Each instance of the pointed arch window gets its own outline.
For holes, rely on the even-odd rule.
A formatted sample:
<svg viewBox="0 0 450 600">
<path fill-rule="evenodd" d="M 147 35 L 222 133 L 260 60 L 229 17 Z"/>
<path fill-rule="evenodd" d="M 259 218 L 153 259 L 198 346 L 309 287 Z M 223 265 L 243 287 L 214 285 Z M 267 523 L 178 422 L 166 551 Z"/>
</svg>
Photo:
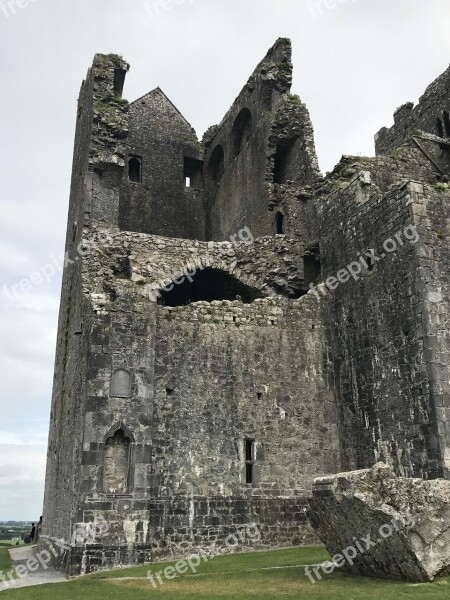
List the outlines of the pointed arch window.
<svg viewBox="0 0 450 600">
<path fill-rule="evenodd" d="M 130 450 L 132 439 L 123 427 L 119 427 L 115 432 L 108 436 L 105 442 L 105 452 L 103 472 L 103 487 L 106 494 L 127 494 L 129 490 L 130 462 Z"/>
</svg>

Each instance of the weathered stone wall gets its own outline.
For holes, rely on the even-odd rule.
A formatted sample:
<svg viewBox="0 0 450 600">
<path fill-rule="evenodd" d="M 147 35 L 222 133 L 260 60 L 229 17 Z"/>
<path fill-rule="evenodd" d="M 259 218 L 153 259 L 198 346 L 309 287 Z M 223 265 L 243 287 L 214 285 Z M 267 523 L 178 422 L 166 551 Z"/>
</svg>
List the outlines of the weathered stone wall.
<svg viewBox="0 0 450 600">
<path fill-rule="evenodd" d="M 288 180 L 309 183 L 319 174 L 309 113 L 298 97 L 289 95 L 292 78 L 291 45 L 289 40 L 280 39 L 259 65 L 219 126 L 211 129 L 203 140 L 206 148 L 205 161 L 205 179 L 207 210 L 206 239 L 219 240 L 226 239 L 245 225 L 250 227 L 256 237 L 276 234 L 275 216 L 277 211 L 268 211 L 273 192 L 274 170 L 280 172 L 280 183 Z M 288 228 L 285 233 L 293 233 Z M 217 166 L 222 160 L 222 167 Z M 246 126 L 242 126 L 243 118 Z"/>
<path fill-rule="evenodd" d="M 79 451 L 83 434 L 83 428 L 80 413 L 85 385 L 85 378 L 88 341 L 77 334 L 81 329 L 84 318 L 83 296 L 80 283 L 81 261 L 78 260 L 64 270 L 61 295 L 50 424 L 45 491 L 43 533 L 47 535 L 70 540 L 72 516 L 78 501 L 77 486 L 79 463 Z M 95 70 L 90 70 L 80 92 L 76 133 L 66 241 L 66 251 L 70 259 L 74 260 L 77 255 L 77 248 L 81 241 L 83 229 L 86 185 L 86 175 L 88 168 L 93 116 L 93 92 L 95 85 Z"/>
<path fill-rule="evenodd" d="M 334 472 L 339 464 L 334 397 L 328 386 L 330 373 L 323 330 L 317 310 L 317 300 L 310 295 L 297 301 L 257 300 L 250 305 L 234 302 L 199 303 L 174 309 L 160 307 L 155 350 L 157 358 L 155 372 L 154 429 L 162 432 L 160 444 L 155 443 L 153 469 L 157 496 L 171 496 L 173 489 L 213 495 L 242 494 L 245 489 L 245 439 L 255 439 L 254 483 L 249 494 L 260 496 L 290 496 L 309 491 L 314 474 Z"/>
<path fill-rule="evenodd" d="M 128 67 L 120 57 L 97 55 L 82 86 L 79 99 L 66 242 L 66 255 L 68 260 L 63 277 L 56 352 L 48 451 L 44 507 L 43 535 L 70 542 L 74 529 L 75 516 L 80 498 L 80 475 L 81 455 L 84 433 L 84 406 L 87 390 L 87 377 L 90 347 L 89 333 L 93 323 L 92 312 L 82 284 L 81 272 L 86 249 L 83 245 L 83 237 L 86 226 L 94 219 L 110 225 L 116 221 L 118 196 L 110 195 L 108 205 L 104 201 L 108 194 L 108 188 L 104 182 L 114 180 L 116 186 L 122 177 L 120 162 L 125 149 L 109 134 L 111 127 L 115 130 L 123 125 L 122 113 L 124 106 L 114 95 L 114 81 L 117 70 L 124 73 Z M 109 174 L 105 179 L 94 169 L 101 169 Z M 104 115 L 104 104 L 108 104 L 108 120 Z M 121 93 L 121 89 L 116 88 L 116 93 Z"/>
<path fill-rule="evenodd" d="M 450 103 L 449 99 L 450 89 L 450 67 L 430 85 L 420 99 L 416 106 L 410 102 L 403 105 L 394 113 L 394 125 L 390 128 L 383 127 L 375 136 L 376 149 L 377 155 L 386 155 L 396 150 L 417 130 L 426 132 L 430 134 L 434 134 L 440 138 L 450 138 Z"/>
<path fill-rule="evenodd" d="M 363 271 L 357 281 L 352 278 L 328 293 L 323 302 L 327 303 L 332 330 L 336 385 L 340 399 L 342 456 L 344 468 L 349 469 L 368 467 L 379 459 L 392 464 L 402 474 L 433 478 L 442 474 L 442 463 L 438 440 L 438 429 L 432 378 L 427 366 L 430 357 L 425 348 L 427 325 L 424 311 L 421 288 L 428 285 L 418 266 L 419 244 L 411 244 L 403 233 L 408 226 L 416 225 L 419 238 L 424 233 L 414 215 L 420 214 L 422 198 L 428 193 L 424 186 L 411 180 L 436 182 L 438 175 L 429 170 L 429 163 L 419 150 L 405 148 L 402 152 L 388 158 L 343 160 L 326 186 L 334 180 L 334 191 L 327 186 L 327 196 L 316 198 L 322 225 L 321 237 L 323 282 L 356 260 L 368 249 L 372 249 L 381 260 L 375 262 L 373 270 Z M 397 252 L 388 253 L 382 248 L 387 239 L 393 239 L 397 247 Z"/>
<path fill-rule="evenodd" d="M 406 106 L 397 114 L 394 129 L 378 134 L 378 151 L 393 153 L 373 159 L 346 157 L 325 180 L 319 174 L 309 113 L 299 98 L 289 94 L 292 74 L 290 41 L 282 39 L 269 51 L 219 126 L 209 129 L 201 147 L 192 129 L 159 88 L 130 105 L 120 97 L 128 65 L 118 56 L 97 55 L 80 95 L 66 248 L 71 258 L 82 252 L 64 273 L 58 336 L 44 511 L 44 534 L 66 541 L 70 548 L 58 558 L 59 566 L 74 574 L 112 565 L 146 562 L 156 557 L 179 556 L 222 540 L 236 528 L 255 521 L 262 531 L 261 548 L 312 541 L 304 513 L 305 500 L 315 476 L 386 461 L 402 474 L 430 478 L 447 473 L 450 465 L 449 315 L 449 190 L 446 181 L 450 172 L 446 138 L 432 133 L 432 113 L 440 109 L 444 130 L 447 126 L 444 101 L 448 72 L 430 87 L 416 110 Z M 335 285 L 338 272 L 368 251 L 380 256 L 388 238 L 398 247 L 365 267 L 360 277 Z M 128 159 L 139 156 L 142 181 L 129 182 Z M 317 278 L 330 282 L 335 291 L 306 293 Z M 252 484 L 246 482 L 246 444 L 252 440 Z M 184 176 L 191 176 L 192 188 L 184 188 Z M 419 236 L 412 244 L 413 225 Z"/>
<path fill-rule="evenodd" d="M 131 104 L 129 114 L 129 133 L 127 141 L 128 156 L 139 156 L 142 161 L 141 183 L 131 182 L 125 172 L 120 193 L 120 208 L 119 227 L 124 230 L 191 239 L 205 239 L 205 224 L 202 192 L 203 186 L 202 149 L 192 128 L 161 90 L 158 88 Z M 185 158 L 197 160 L 200 170 L 197 176 L 192 178 L 190 188 L 186 187 L 185 176 Z"/>
<path fill-rule="evenodd" d="M 259 535 L 253 535 L 255 530 L 249 528 L 249 535 L 242 536 L 242 540 L 236 549 L 240 551 L 284 547 L 317 543 L 317 538 L 306 517 L 307 505 L 307 498 L 273 498 L 255 497 L 244 493 L 239 497 L 207 496 L 176 497 L 166 500 L 156 500 L 151 507 L 152 526 L 151 535 L 154 558 L 185 556 L 196 552 L 200 549 L 208 549 L 214 544 L 219 548 L 224 547 L 227 536 L 232 536 L 249 525 L 256 524 Z"/>
<path fill-rule="evenodd" d="M 71 572 L 88 571 L 102 566 L 138 562 L 156 556 L 180 555 L 189 548 L 202 547 L 225 538 L 235 526 L 255 521 L 266 532 L 260 546 L 274 547 L 313 539 L 303 516 L 305 499 L 315 476 L 340 469 L 334 393 L 330 390 L 331 364 L 317 301 L 312 294 L 295 301 L 271 296 L 245 305 L 241 301 L 203 302 L 175 308 L 157 306 L 155 293 L 168 273 L 168 280 L 180 273 L 187 261 L 200 266 L 207 256 L 209 265 L 226 270 L 273 295 L 271 287 L 299 271 L 291 241 L 282 237 L 256 240 L 255 244 L 207 243 L 173 240 L 136 233 L 93 231 L 85 243 L 90 250 L 83 262 L 83 291 L 90 297 L 91 325 L 84 337 L 89 340 L 85 404 L 79 407 L 84 417 L 79 477 L 80 495 L 72 528 L 80 530 L 102 518 L 110 525 L 108 531 L 95 536 L 95 544 L 76 543 L 65 559 Z M 130 439 L 128 490 L 111 493 L 105 486 L 106 441 L 120 428 Z M 116 397 L 111 392 L 111 376 L 117 369 L 124 369 L 132 376 L 128 397 Z M 254 482 L 245 483 L 245 439 L 255 439 Z M 190 505 L 197 507 L 192 518 Z M 284 271 L 271 265 L 284 265 Z M 151 506 L 160 503 L 153 513 Z M 120 470 L 123 460 L 115 465 Z"/>
<path fill-rule="evenodd" d="M 417 290 L 423 309 L 422 315 L 424 326 L 424 356 L 431 383 L 431 390 L 438 428 L 440 456 L 443 464 L 442 475 L 446 478 L 450 478 L 450 432 L 449 428 L 450 414 L 450 296 L 450 248 L 449 244 L 450 228 L 450 189 L 442 184 L 424 186 L 423 194 L 417 196 L 412 207 L 414 220 L 420 232 L 420 242 L 417 254 Z"/>
</svg>

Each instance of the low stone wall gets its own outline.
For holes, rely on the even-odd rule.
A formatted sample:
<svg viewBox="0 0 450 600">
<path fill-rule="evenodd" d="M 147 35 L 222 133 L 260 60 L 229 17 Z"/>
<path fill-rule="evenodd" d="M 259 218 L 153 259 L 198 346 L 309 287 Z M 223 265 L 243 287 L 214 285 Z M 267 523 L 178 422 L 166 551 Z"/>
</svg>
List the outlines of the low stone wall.
<svg viewBox="0 0 450 600">
<path fill-rule="evenodd" d="M 217 554 L 299 546 L 320 543 L 306 516 L 308 503 L 306 497 L 290 498 L 273 498 L 251 497 L 233 498 L 196 496 L 150 502 L 149 508 L 149 527 L 144 533 L 144 541 L 128 544 L 118 544 L 113 542 L 108 531 L 102 539 L 95 539 L 96 543 L 78 544 L 41 539 L 39 550 L 48 552 L 52 557 L 52 565 L 70 576 L 83 575 L 97 571 L 170 559 L 185 558 L 203 551 L 208 553 L 215 547 Z M 99 513 L 96 518 L 107 517 Z"/>
</svg>

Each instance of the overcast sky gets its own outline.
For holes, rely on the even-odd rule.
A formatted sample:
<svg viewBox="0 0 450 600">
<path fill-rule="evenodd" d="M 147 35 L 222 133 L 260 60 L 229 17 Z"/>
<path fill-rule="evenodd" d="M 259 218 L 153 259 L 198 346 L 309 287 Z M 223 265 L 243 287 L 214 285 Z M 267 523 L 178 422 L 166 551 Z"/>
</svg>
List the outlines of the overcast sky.
<svg viewBox="0 0 450 600">
<path fill-rule="evenodd" d="M 292 37 L 294 52 L 294 91 L 307 103 L 313 120 L 321 170 L 331 170 L 343 154 L 373 154 L 373 135 L 380 127 L 391 124 L 394 109 L 408 100 L 416 101 L 428 84 L 447 68 L 450 58 L 450 0 L 31 0 L 0 0 L 1 129 L 0 326 L 1 395 L 0 400 L 0 519 L 37 519 L 41 512 L 61 273 L 55 267 L 63 255 L 77 98 L 80 84 L 96 52 L 121 54 L 131 65 L 123 95 L 130 101 L 159 85 L 179 108 L 201 137 L 208 126 L 219 122 L 261 58 L 278 37 Z M 34 286 L 28 293 L 9 296 L 12 286 L 43 268 L 50 281 Z"/>
</svg>

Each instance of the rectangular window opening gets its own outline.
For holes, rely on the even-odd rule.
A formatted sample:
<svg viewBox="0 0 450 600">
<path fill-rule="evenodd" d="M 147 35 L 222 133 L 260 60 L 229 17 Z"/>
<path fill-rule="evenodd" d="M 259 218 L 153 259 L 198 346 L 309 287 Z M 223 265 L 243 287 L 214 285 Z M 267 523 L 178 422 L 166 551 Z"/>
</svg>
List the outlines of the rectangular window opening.
<svg viewBox="0 0 450 600">
<path fill-rule="evenodd" d="M 245 452 L 246 474 L 246 484 L 254 484 L 254 475 L 255 453 L 255 440 L 251 439 L 245 439 Z"/>
<path fill-rule="evenodd" d="M 187 157 L 184 157 L 184 179 L 186 188 L 196 188 L 198 189 L 203 187 L 203 169 L 204 163 L 203 161 Z"/>
</svg>

